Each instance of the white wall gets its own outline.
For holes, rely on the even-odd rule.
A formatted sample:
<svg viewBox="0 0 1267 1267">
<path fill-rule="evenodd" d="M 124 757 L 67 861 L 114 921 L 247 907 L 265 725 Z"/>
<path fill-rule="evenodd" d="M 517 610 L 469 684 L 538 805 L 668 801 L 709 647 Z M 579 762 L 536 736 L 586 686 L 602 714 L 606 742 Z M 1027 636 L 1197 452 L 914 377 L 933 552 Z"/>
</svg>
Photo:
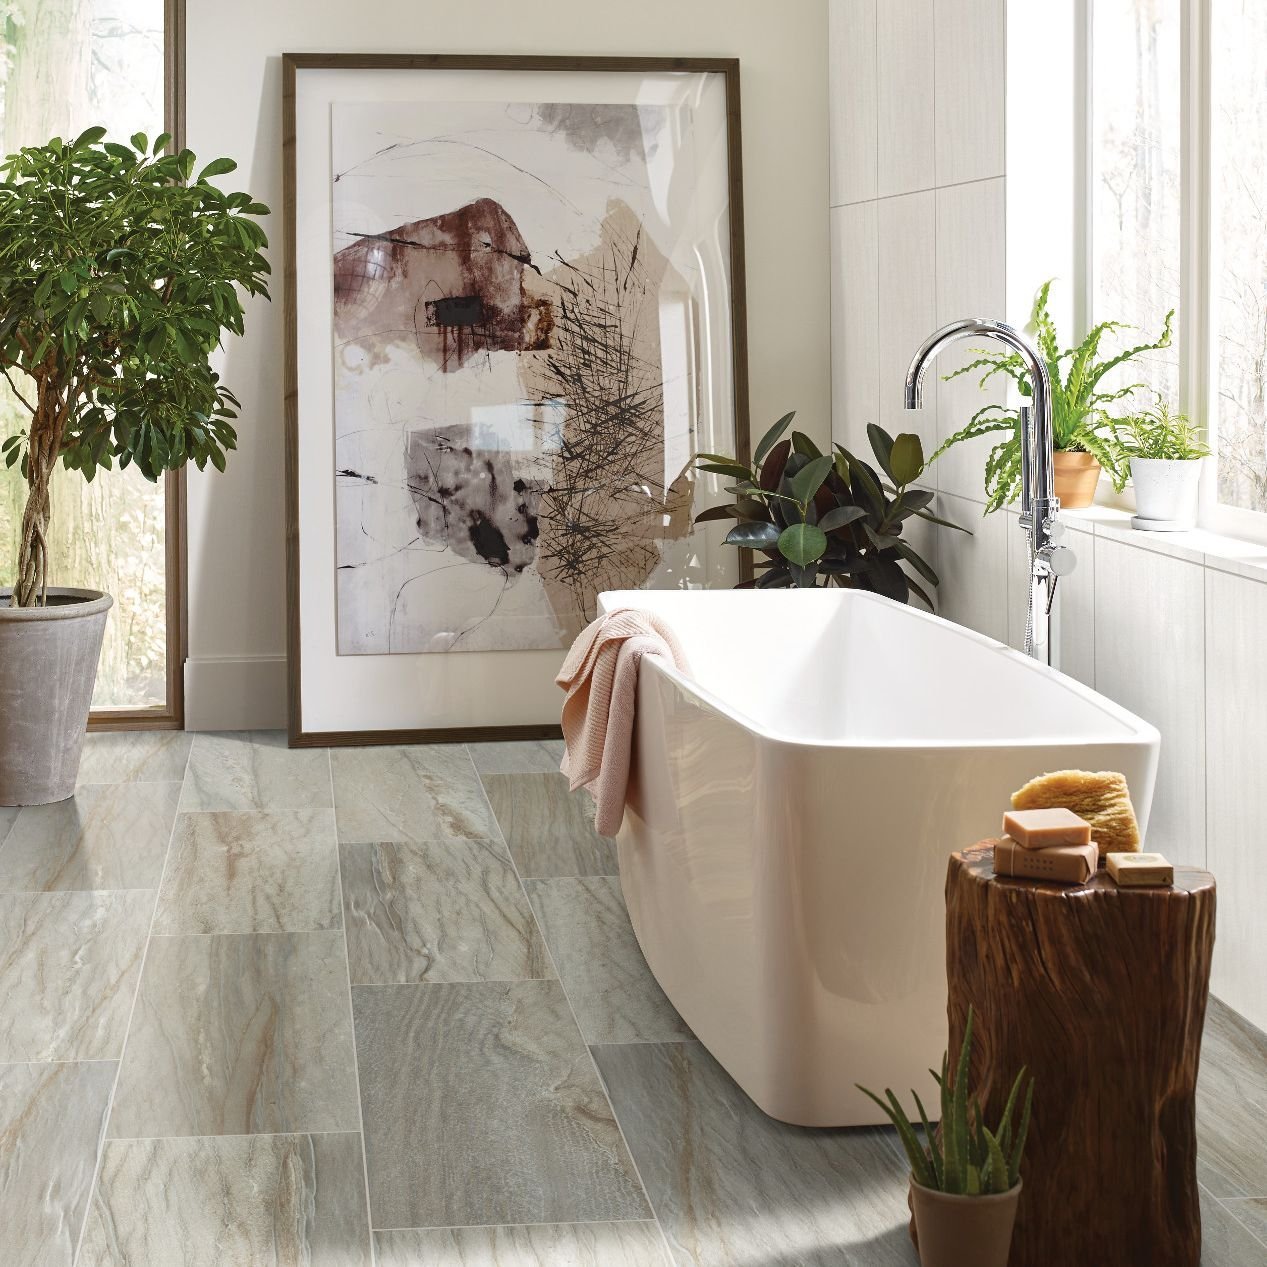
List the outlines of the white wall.
<svg viewBox="0 0 1267 1267">
<path fill-rule="evenodd" d="M 897 407 L 906 360 L 935 325 L 976 312 L 1025 324 L 1036 284 L 1058 277 L 1056 320 L 1068 332 L 1073 309 L 1073 7 L 998 0 L 830 0 L 831 33 L 833 312 L 833 425 L 836 440 L 864 449 L 867 420 L 944 438 L 987 399 L 971 382 L 941 385 L 934 408 L 904 419 Z M 1213 990 L 1253 1022 L 1267 1029 L 1267 919 L 1267 806 L 1257 788 L 1267 764 L 1267 666 L 1261 636 L 1267 624 L 1267 549 L 1240 549 L 1206 534 L 1171 536 L 1134 532 L 1124 512 L 1104 510 L 1066 514 L 1078 570 L 1059 582 L 1056 604 L 1058 665 L 1065 671 L 1151 721 L 1162 733 L 1162 755 L 1148 843 L 1175 861 L 1212 869 L 1220 887 Z M 987 442 L 949 452 L 931 473 L 940 515 L 974 532 L 973 537 L 939 529 L 932 547 L 941 614 L 1019 648 L 1024 639 L 1027 559 L 1015 509 L 983 518 L 982 471 Z M 992 111 L 1002 109 L 1006 83 L 1006 127 L 1001 134 Z"/>
<path fill-rule="evenodd" d="M 330 0 L 221 0 L 188 6 L 187 143 L 203 157 L 230 154 L 242 165 L 233 178 L 281 213 L 281 54 L 285 51 L 518 53 L 735 56 L 741 59 L 752 431 L 794 406 L 804 429 L 826 441 L 830 416 L 827 183 L 826 0 L 690 0 L 644 0 L 624 8 L 583 0 L 557 0 L 536 9 L 502 0 L 447 7 L 419 0 L 368 0 L 358 7 Z M 224 374 L 243 401 L 240 445 L 225 474 L 189 476 L 189 661 L 186 668 L 187 718 L 191 729 L 282 726 L 285 719 L 284 487 L 282 386 L 281 217 L 270 222 L 277 301 L 251 305 L 246 338 L 228 349 Z"/>
</svg>

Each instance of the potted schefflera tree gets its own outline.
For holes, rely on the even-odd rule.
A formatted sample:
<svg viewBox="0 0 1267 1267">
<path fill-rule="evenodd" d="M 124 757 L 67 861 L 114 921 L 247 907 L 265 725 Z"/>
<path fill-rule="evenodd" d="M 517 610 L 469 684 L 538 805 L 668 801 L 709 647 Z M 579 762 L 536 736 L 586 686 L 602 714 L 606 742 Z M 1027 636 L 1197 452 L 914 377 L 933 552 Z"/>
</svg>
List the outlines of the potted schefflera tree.
<svg viewBox="0 0 1267 1267">
<path fill-rule="evenodd" d="M 167 152 L 171 137 L 136 134 L 129 145 L 104 140 L 105 128 L 91 128 L 70 143 L 57 138 L 11 155 L 0 166 L 0 369 L 25 414 L 24 425 L 0 445 L 6 467 L 18 467 L 27 487 L 13 586 L 0 589 L 0 805 L 41 804 L 73 795 L 110 598 L 104 593 L 49 585 L 50 485 L 57 463 L 91 481 L 100 471 L 134 466 L 150 481 L 189 462 L 224 469 L 226 451 L 235 447 L 236 400 L 210 362 L 223 332 L 243 333 L 241 292 L 267 296 L 266 235 L 255 219 L 269 210 L 243 192 L 222 192 L 209 178 L 235 170 L 232 160 L 219 158 L 199 170 L 191 151 Z"/>
<path fill-rule="evenodd" d="M 979 1098 L 968 1091 L 974 1017 L 970 1008 L 958 1064 L 952 1069 L 945 1054 L 940 1075 L 940 1125 L 934 1130 L 918 1094 L 912 1092 L 920 1120 L 916 1128 L 890 1089 L 883 1099 L 862 1086 L 858 1089 L 875 1101 L 896 1128 L 911 1167 L 909 1203 L 914 1217 L 912 1231 L 923 1267 L 1001 1267 L 1007 1266 L 1021 1188 L 1020 1165 L 1030 1123 L 1034 1081 L 1030 1079 L 1021 1099 L 1026 1070 L 1017 1073 L 1000 1119 L 992 1131 L 983 1121 Z"/>
</svg>

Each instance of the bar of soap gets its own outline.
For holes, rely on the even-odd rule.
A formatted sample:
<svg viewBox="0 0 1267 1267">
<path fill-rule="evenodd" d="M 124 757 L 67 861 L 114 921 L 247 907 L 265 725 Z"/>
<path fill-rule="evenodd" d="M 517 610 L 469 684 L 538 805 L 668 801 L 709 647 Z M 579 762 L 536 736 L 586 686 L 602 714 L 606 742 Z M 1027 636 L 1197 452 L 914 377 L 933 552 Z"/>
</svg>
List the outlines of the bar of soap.
<svg viewBox="0 0 1267 1267">
<path fill-rule="evenodd" d="M 1076 770 L 1065 770 L 1040 775 L 1012 795 L 1012 807 L 1017 810 L 1057 807 L 1066 808 L 1089 823 L 1102 855 L 1112 852 L 1138 852 L 1141 847 L 1140 833 L 1125 777 L 1119 772 L 1091 772 Z"/>
<path fill-rule="evenodd" d="M 1043 849 L 1055 846 L 1089 844 L 1092 839 L 1091 825 L 1070 810 L 1062 807 L 1014 810 L 1004 814 L 1002 826 L 1004 833 L 1026 849 Z"/>
<path fill-rule="evenodd" d="M 1040 849 L 1025 849 L 1009 837 L 994 842 L 993 865 L 995 875 L 1070 884 L 1086 884 L 1094 875 L 1098 866 L 1098 848 L 1095 843 L 1056 846 Z"/>
<path fill-rule="evenodd" d="M 1173 887 L 1174 877 L 1173 865 L 1167 861 L 1163 855 L 1155 853 L 1112 852 L 1107 855 L 1106 864 L 1109 874 L 1120 887 Z"/>
</svg>

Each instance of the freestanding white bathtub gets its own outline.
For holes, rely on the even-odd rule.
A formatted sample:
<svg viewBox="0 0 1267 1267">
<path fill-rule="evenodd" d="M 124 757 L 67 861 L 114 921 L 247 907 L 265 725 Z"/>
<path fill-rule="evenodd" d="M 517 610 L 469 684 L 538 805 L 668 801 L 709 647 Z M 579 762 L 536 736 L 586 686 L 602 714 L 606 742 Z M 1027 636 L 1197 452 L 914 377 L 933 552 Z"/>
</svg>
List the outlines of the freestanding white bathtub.
<svg viewBox="0 0 1267 1267">
<path fill-rule="evenodd" d="M 933 616 L 857 590 L 612 592 L 601 596 L 600 609 L 651 608 L 670 620 L 691 663 L 690 677 L 656 661 L 643 661 L 629 805 L 618 841 L 620 878 L 635 932 L 654 976 L 701 1041 L 766 1114 L 799 1125 L 860 1125 L 883 1120 L 855 1085 L 918 1089 L 927 1104 L 936 1099 L 928 1069 L 939 1065 L 946 1038 L 944 884 L 949 853 L 997 832 L 1011 792 L 1036 774 L 1059 768 L 1112 769 L 1125 773 L 1143 827 L 1151 804 L 1159 741 L 1156 729 L 1080 684 L 1000 644 Z"/>
</svg>

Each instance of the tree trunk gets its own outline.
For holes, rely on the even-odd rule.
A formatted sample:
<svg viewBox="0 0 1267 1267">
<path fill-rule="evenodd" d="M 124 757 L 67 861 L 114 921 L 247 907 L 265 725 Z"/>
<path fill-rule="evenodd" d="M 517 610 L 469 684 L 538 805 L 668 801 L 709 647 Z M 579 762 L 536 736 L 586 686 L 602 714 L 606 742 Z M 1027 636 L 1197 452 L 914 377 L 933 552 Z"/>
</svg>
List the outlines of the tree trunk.
<svg viewBox="0 0 1267 1267">
<path fill-rule="evenodd" d="M 1103 871 L 1082 887 L 993 878 L 991 842 L 952 856 L 947 881 L 947 959 L 950 1052 L 960 1049 L 969 1004 L 975 1009 L 973 1085 L 987 1087 L 986 1121 L 998 1116 L 1014 1075 L 1024 1065 L 1034 1076 L 1033 1120 L 1022 1170 L 1024 1185 L 1009 1267 L 1051 1267 L 1052 1263 L 1123 1267 L 1200 1267 L 1201 1227 L 1196 1171 L 1195 1092 L 1214 935 L 1215 885 L 1208 872 L 1177 868 L 1174 889 L 1119 889 Z"/>
</svg>

